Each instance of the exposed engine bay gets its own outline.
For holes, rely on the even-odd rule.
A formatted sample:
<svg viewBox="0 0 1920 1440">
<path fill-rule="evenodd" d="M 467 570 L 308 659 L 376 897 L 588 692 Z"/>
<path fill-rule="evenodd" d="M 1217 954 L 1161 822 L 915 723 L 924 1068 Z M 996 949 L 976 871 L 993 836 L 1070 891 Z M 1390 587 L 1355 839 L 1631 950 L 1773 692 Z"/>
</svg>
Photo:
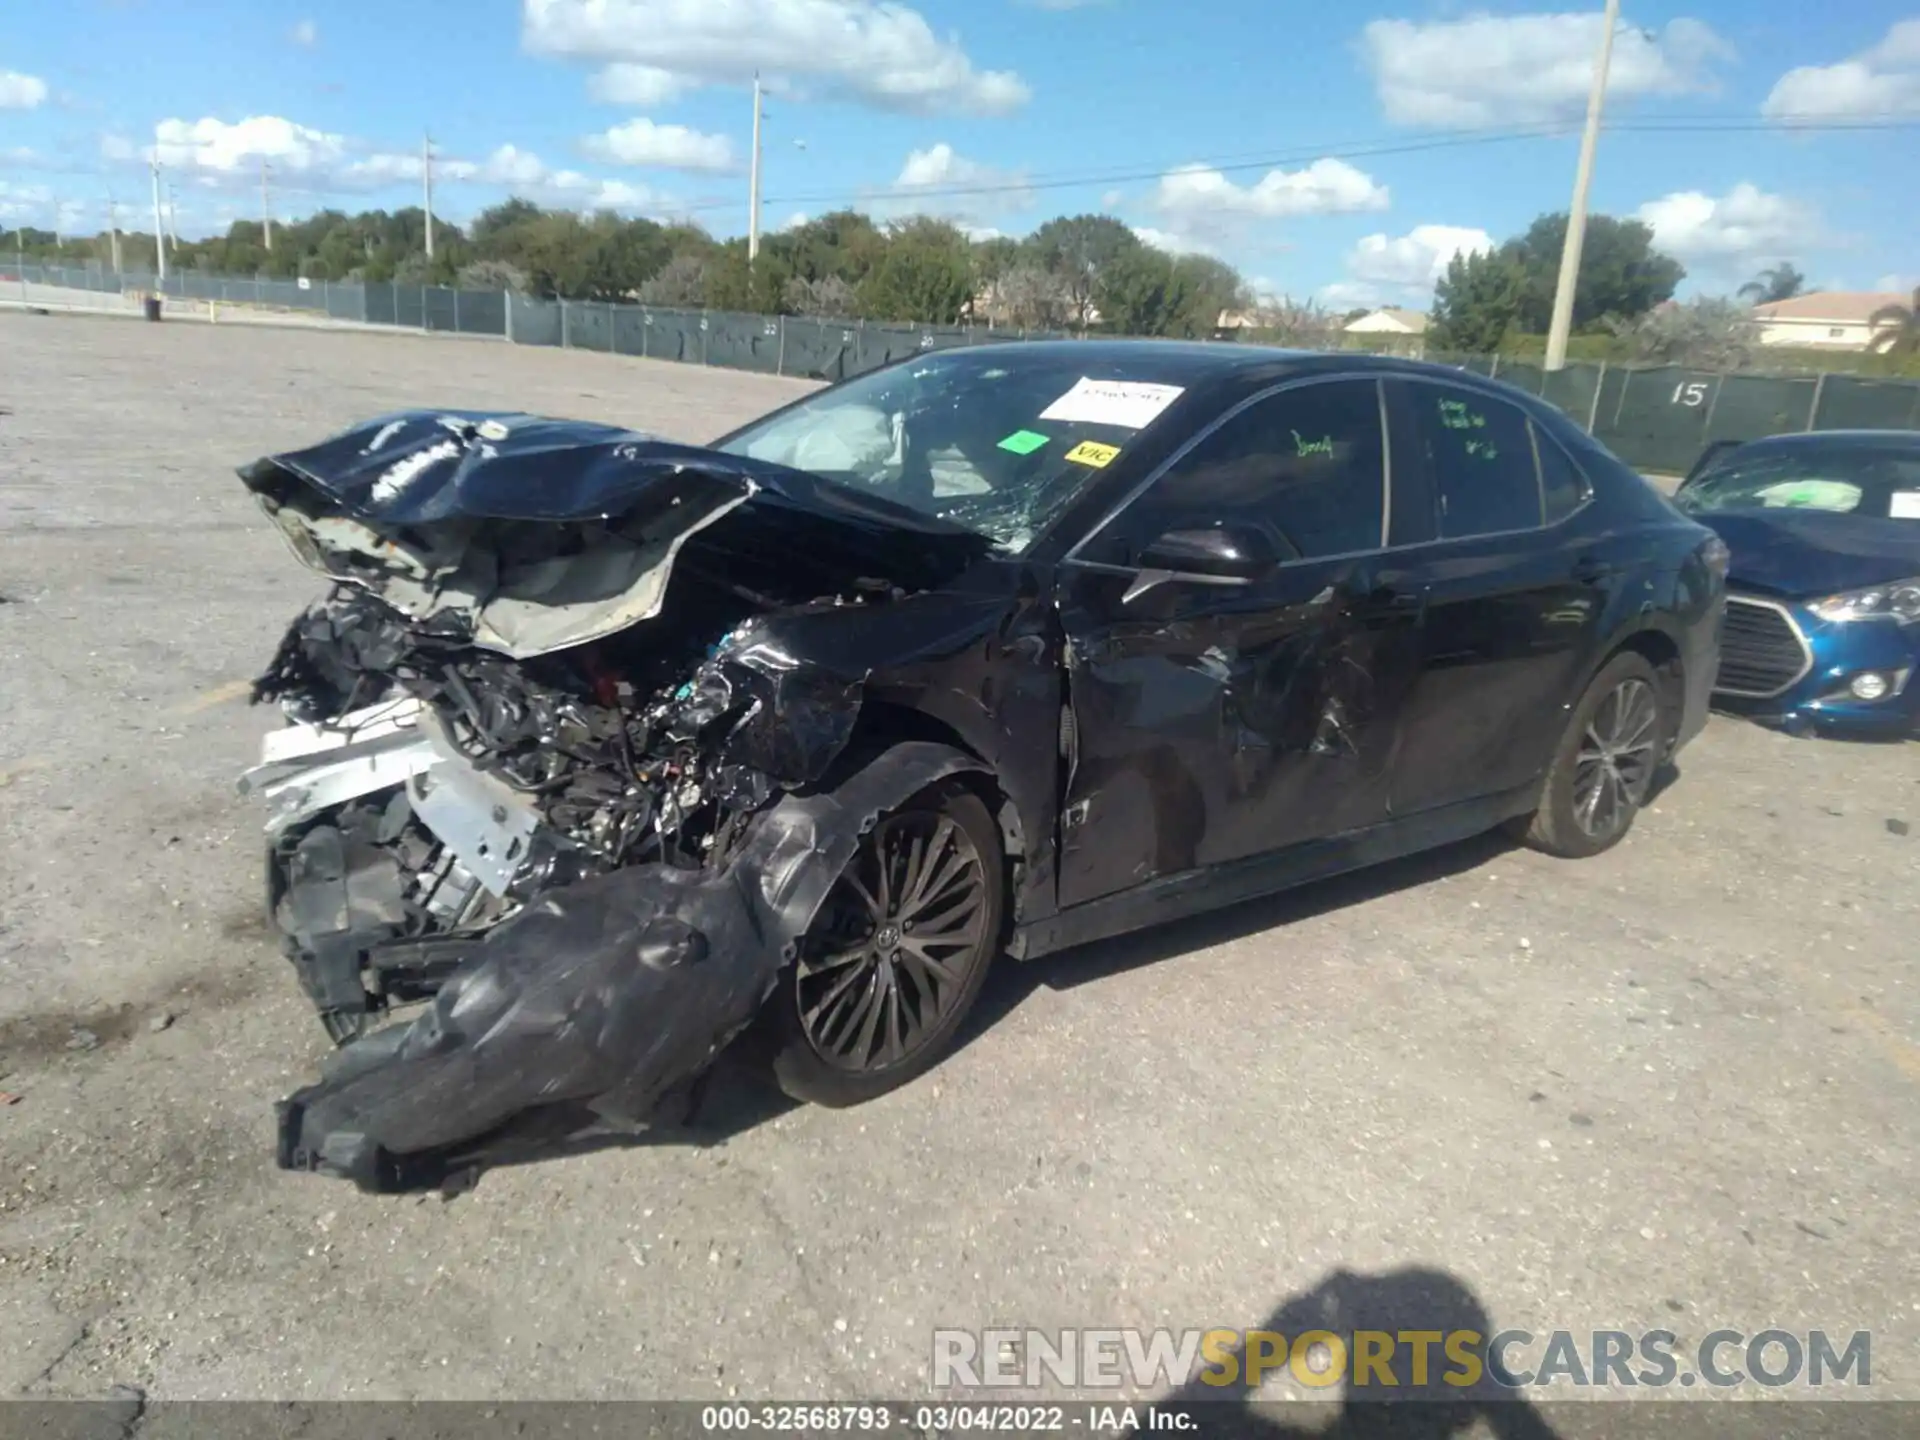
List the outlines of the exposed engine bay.
<svg viewBox="0 0 1920 1440">
<path fill-rule="evenodd" d="M 429 996 L 473 940 L 546 890 L 646 861 L 692 870 L 725 867 L 750 820 L 795 773 L 776 776 L 736 758 L 728 742 L 741 727 L 750 752 L 756 711 L 780 702 L 778 673 L 768 676 L 750 624 L 738 623 L 710 645 L 679 638 L 700 630 L 648 626 L 554 655 L 518 661 L 423 633 L 375 596 L 343 584 L 298 619 L 253 691 L 256 700 L 280 700 L 295 726 L 270 738 L 263 763 L 242 780 L 274 807 L 270 868 L 273 915 L 305 983 L 336 1039 L 352 1038 L 380 1008 Z M 857 685 L 838 686 L 844 710 L 828 727 L 843 744 L 857 712 Z M 708 636 L 738 613 L 700 594 Z"/>
<path fill-rule="evenodd" d="M 374 421 L 301 454 L 268 458 L 240 472 L 298 556 L 335 583 L 290 626 L 252 695 L 287 714 L 240 788 L 267 801 L 269 914 L 340 1052 L 327 1078 L 282 1106 L 281 1163 L 385 1185 L 422 1156 L 471 1140 L 533 1104 L 605 1100 L 633 1121 L 750 1020 L 873 814 L 853 815 L 824 785 L 859 721 L 863 676 L 788 650 L 767 624 L 855 606 L 887 606 L 910 592 L 886 572 L 938 584 L 985 550 L 984 538 L 859 497 L 810 494 L 800 473 L 602 428 L 523 417 L 424 412 Z M 940 746 L 904 747 L 855 777 L 884 802 L 965 764 Z M 467 1079 L 452 1095 L 416 1085 L 423 1056 Z M 430 1000 L 416 1019 L 359 1039 L 388 1007 Z M 651 1033 L 658 1011 L 679 1014 L 670 1044 Z M 723 931 L 736 952 L 708 964 Z M 552 953 L 556 924 L 577 954 Z"/>
</svg>

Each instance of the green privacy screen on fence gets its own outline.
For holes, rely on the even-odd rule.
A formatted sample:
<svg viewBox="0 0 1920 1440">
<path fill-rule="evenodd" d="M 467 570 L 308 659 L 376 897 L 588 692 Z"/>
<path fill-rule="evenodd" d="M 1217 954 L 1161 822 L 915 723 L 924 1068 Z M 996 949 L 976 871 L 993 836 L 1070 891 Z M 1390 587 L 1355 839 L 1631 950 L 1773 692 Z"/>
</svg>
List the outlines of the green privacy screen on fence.
<svg viewBox="0 0 1920 1440">
<path fill-rule="evenodd" d="M 502 292 L 398 284 L 254 279 L 175 272 L 159 285 L 150 274 L 25 264 L 17 269 L 22 282 L 93 291 L 158 291 L 183 300 L 309 311 L 360 324 L 500 337 L 523 345 L 563 347 L 834 382 L 919 353 L 972 344 L 1071 337 L 1052 333 L 740 314 L 585 301 L 548 301 Z M 1815 429 L 1920 427 L 1920 382 L 1831 374 L 1722 373 L 1679 366 L 1630 366 L 1575 362 L 1554 373 L 1525 361 L 1475 356 L 1435 358 L 1545 397 L 1635 468 L 1683 474 L 1709 442 Z"/>
</svg>

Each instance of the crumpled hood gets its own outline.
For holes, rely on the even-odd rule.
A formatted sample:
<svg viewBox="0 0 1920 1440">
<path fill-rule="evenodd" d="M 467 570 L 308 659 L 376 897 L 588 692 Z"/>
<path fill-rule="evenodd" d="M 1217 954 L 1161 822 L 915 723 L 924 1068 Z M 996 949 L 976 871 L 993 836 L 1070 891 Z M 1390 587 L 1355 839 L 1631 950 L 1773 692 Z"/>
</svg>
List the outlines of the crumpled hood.
<svg viewBox="0 0 1920 1440">
<path fill-rule="evenodd" d="M 794 554 L 794 568 L 822 591 L 876 577 L 910 589 L 941 583 L 987 550 L 990 542 L 961 527 L 773 463 L 665 441 L 618 427 L 509 412 L 417 410 L 376 417 L 306 449 L 264 457 L 238 471 L 303 563 L 333 578 L 368 589 L 415 621 L 448 621 L 476 645 L 523 659 L 606 636 L 658 613 L 675 557 L 693 536 L 750 507 L 754 512 L 713 548 L 762 553 L 779 546 Z"/>
<path fill-rule="evenodd" d="M 1719 534 L 1731 551 L 1730 578 L 1735 586 L 1787 597 L 1820 596 L 1920 576 L 1920 523 L 1809 510 L 1770 513 L 1734 512 L 1690 516 Z"/>
</svg>

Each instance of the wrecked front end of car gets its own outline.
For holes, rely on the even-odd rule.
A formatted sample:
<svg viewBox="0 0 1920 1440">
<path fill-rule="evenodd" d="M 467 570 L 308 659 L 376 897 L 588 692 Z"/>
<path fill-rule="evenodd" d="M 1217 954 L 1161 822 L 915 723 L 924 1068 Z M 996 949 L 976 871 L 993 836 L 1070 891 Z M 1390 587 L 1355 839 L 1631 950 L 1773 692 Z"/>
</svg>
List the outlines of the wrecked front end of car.
<svg viewBox="0 0 1920 1440">
<path fill-rule="evenodd" d="M 267 802 L 267 906 L 285 951 L 340 1049 L 324 1078 L 281 1104 L 279 1163 L 345 1175 L 374 1189 L 408 1183 L 532 1108 L 571 1104 L 621 1124 L 640 1124 L 751 1021 L 864 831 L 882 810 L 966 763 L 942 746 L 898 747 L 864 769 L 846 753 L 861 709 L 863 672 L 787 653 L 766 622 L 801 611 L 880 605 L 951 578 L 983 551 L 979 538 L 857 497 L 823 496 L 798 472 L 605 427 L 494 413 L 416 412 L 379 418 L 306 451 L 263 459 L 240 473 L 298 557 L 334 586 L 292 624 L 253 693 L 287 715 L 240 786 Z M 413 1018 L 367 1033 L 383 1013 L 425 1001 Z"/>
</svg>

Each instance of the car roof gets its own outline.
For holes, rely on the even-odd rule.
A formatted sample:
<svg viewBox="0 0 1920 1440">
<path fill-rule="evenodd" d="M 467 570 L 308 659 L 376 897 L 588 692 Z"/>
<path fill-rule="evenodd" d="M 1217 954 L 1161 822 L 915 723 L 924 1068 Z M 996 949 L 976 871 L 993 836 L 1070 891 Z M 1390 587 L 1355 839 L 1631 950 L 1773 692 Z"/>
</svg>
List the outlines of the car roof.
<svg viewBox="0 0 1920 1440">
<path fill-rule="evenodd" d="M 1394 374 L 1452 380 L 1523 396 L 1528 393 L 1454 366 L 1358 352 L 1323 352 L 1233 341 L 1189 341 L 1125 338 L 1094 338 L 993 342 L 966 347 L 965 354 L 981 354 L 986 352 L 1059 354 L 1082 358 L 1090 365 L 1148 365 L 1172 380 L 1192 383 L 1208 379 L 1223 379 L 1247 372 L 1279 373 L 1337 369 L 1343 372 Z"/>
<path fill-rule="evenodd" d="M 1742 450 L 1834 447 L 1853 448 L 1920 449 L 1920 430 L 1859 428 L 1805 431 L 1757 438 L 1740 444 Z"/>
</svg>

